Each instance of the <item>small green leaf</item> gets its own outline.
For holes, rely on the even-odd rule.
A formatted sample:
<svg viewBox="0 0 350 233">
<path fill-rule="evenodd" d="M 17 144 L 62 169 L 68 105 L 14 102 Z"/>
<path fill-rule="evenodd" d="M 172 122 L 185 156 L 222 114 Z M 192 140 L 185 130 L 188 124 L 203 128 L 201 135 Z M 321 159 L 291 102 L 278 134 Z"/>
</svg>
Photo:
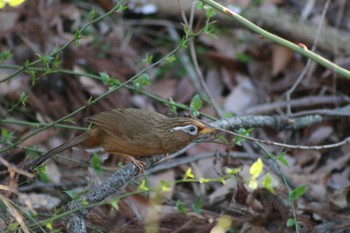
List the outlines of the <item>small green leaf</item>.
<svg viewBox="0 0 350 233">
<path fill-rule="evenodd" d="M 82 32 L 78 29 L 76 29 L 75 34 L 75 43 L 78 48 L 80 45 L 80 39 L 82 38 L 81 33 Z"/>
<path fill-rule="evenodd" d="M 128 6 L 123 5 L 119 5 L 116 11 L 117 12 L 122 12 L 126 10 L 127 8 L 128 10 Z"/>
<path fill-rule="evenodd" d="M 177 60 L 176 59 L 176 58 L 173 54 L 172 56 L 167 57 L 165 61 L 167 63 L 172 63 Z"/>
<path fill-rule="evenodd" d="M 66 118 L 63 122 L 68 123 L 66 122 L 70 123 L 75 124 L 75 119 L 72 117 L 68 117 L 70 118 Z"/>
<path fill-rule="evenodd" d="M 46 224 L 46 225 L 44 226 L 52 232 L 53 226 L 52 227 L 52 222 L 50 222 Z"/>
<path fill-rule="evenodd" d="M 190 112 L 192 116 L 197 117 L 200 115 L 199 109 L 202 107 L 203 102 L 199 95 L 195 95 L 192 99 L 190 105 Z"/>
<path fill-rule="evenodd" d="M 110 87 L 118 86 L 120 85 L 120 81 L 118 79 L 112 78 L 106 73 L 104 72 L 100 72 L 99 75 L 100 79 L 106 84 Z"/>
<path fill-rule="evenodd" d="M 188 45 L 187 47 L 187 41 L 184 37 L 180 42 L 180 47 L 183 49 L 187 49 Z"/>
<path fill-rule="evenodd" d="M 12 222 L 14 223 L 10 223 L 7 228 L 8 231 L 11 232 L 18 232 L 19 231 L 18 227 L 19 229 L 19 223 L 17 222 Z"/>
<path fill-rule="evenodd" d="M 243 136 L 249 136 L 249 134 L 254 130 L 253 128 L 247 129 L 241 128 L 237 131 L 235 131 L 239 134 Z M 238 146 L 242 146 L 242 141 L 243 143 L 246 139 L 242 137 L 237 136 L 233 138 L 233 143 Z"/>
<path fill-rule="evenodd" d="M 191 108 L 197 110 L 199 110 L 202 106 L 203 101 L 202 100 L 199 95 L 196 95 L 192 98 L 191 103 Z"/>
<path fill-rule="evenodd" d="M 142 60 L 143 62 L 146 66 L 152 63 L 153 59 L 153 55 L 149 55 L 147 54 L 145 58 Z"/>
<path fill-rule="evenodd" d="M 306 192 L 307 187 L 306 185 L 303 185 L 299 186 L 289 193 L 289 197 L 290 201 L 294 201 L 300 197 Z"/>
<path fill-rule="evenodd" d="M 88 17 L 90 21 L 94 19 L 96 16 L 96 11 L 94 7 L 92 7 L 92 9 L 89 13 Z"/>
<path fill-rule="evenodd" d="M 280 153 L 277 157 L 278 160 L 285 166 L 289 168 L 289 166 L 288 162 L 285 158 L 286 154 L 286 152 L 281 152 L 283 153 Z"/>
<path fill-rule="evenodd" d="M 102 170 L 101 162 L 99 156 L 95 153 L 94 153 L 90 161 L 91 167 L 97 172 L 101 172 Z"/>
<path fill-rule="evenodd" d="M 42 165 L 36 168 L 36 169 L 38 176 L 39 180 L 45 183 L 48 183 L 49 182 L 49 178 L 47 173 L 46 170 L 46 166 L 44 165 Z"/>
<path fill-rule="evenodd" d="M 141 74 L 140 76 L 133 81 L 134 88 L 137 90 L 141 90 L 143 87 L 151 84 L 150 78 L 148 74 Z"/>
<path fill-rule="evenodd" d="M 290 218 L 287 220 L 287 225 L 286 223 L 287 227 L 291 227 L 295 226 L 296 222 L 294 219 Z"/>
<path fill-rule="evenodd" d="M 233 168 L 235 169 L 229 168 L 225 168 L 224 173 L 225 171 L 225 174 L 231 175 L 235 175 L 239 173 L 241 170 L 241 168 Z"/>
<path fill-rule="evenodd" d="M 179 23 L 182 25 L 185 36 L 186 35 L 190 34 L 189 33 L 189 29 L 187 25 L 183 23 Z"/>
<path fill-rule="evenodd" d="M 167 105 L 171 108 L 170 109 L 171 112 L 176 114 L 177 112 L 177 108 L 175 104 L 177 103 L 171 98 L 173 97 L 170 97 Z"/>
<path fill-rule="evenodd" d="M 119 201 L 120 200 L 115 200 L 111 202 L 110 203 L 110 204 L 114 209 L 119 210 L 120 208 L 119 207 L 119 203 L 118 205 Z"/>
<path fill-rule="evenodd" d="M 89 205 L 89 203 L 85 197 L 81 202 L 82 205 L 85 206 Z"/>
<path fill-rule="evenodd" d="M 93 97 L 91 95 L 87 101 L 87 105 L 91 105 L 94 101 Z"/>
<path fill-rule="evenodd" d="M 5 142 L 10 144 L 15 137 L 14 138 L 14 134 L 13 132 L 9 132 L 6 128 L 2 128 L 1 134 L 3 139 Z"/>
<path fill-rule="evenodd" d="M 210 18 L 211 18 L 216 15 L 215 10 L 213 8 L 209 7 L 207 9 L 207 17 Z"/>
<path fill-rule="evenodd" d="M 1 51 L 0 54 L 0 60 L 8 60 L 12 55 L 11 51 L 9 50 L 3 50 L 5 51 Z"/>
<path fill-rule="evenodd" d="M 176 202 L 177 209 L 178 207 L 179 212 L 184 213 L 182 214 L 187 215 L 188 214 L 184 204 L 182 201 L 178 200 Z"/>
<path fill-rule="evenodd" d="M 202 211 L 201 206 L 202 206 L 203 200 L 202 198 L 196 198 L 195 202 L 192 206 L 192 208 L 196 214 L 201 214 Z"/>
<path fill-rule="evenodd" d="M 197 1 L 195 4 L 196 9 L 201 10 L 203 10 L 204 6 L 204 3 L 200 1 Z"/>
<path fill-rule="evenodd" d="M 71 190 L 65 190 L 64 193 L 66 193 L 71 199 L 72 200 L 77 200 L 79 196 L 79 193 L 77 191 Z"/>
<path fill-rule="evenodd" d="M 29 96 L 29 95 L 23 92 L 22 92 L 20 96 L 20 101 L 19 101 L 24 107 L 25 105 L 25 104 Z"/>
<path fill-rule="evenodd" d="M 229 119 L 234 117 L 234 114 L 230 112 L 224 114 L 224 118 L 228 118 Z"/>
<path fill-rule="evenodd" d="M 261 185 L 271 192 L 271 193 L 275 193 L 275 191 L 273 187 L 272 186 L 272 177 L 270 173 L 268 173 L 267 172 L 266 177 L 262 182 Z"/>
<path fill-rule="evenodd" d="M 144 178 L 139 186 L 137 190 L 140 191 L 149 191 L 148 183 L 146 178 Z"/>
<path fill-rule="evenodd" d="M 251 56 L 245 53 L 238 52 L 237 54 L 236 52 L 236 56 L 239 61 L 245 64 L 249 63 L 252 59 Z"/>
<path fill-rule="evenodd" d="M 161 188 L 163 192 L 167 192 L 170 191 L 171 185 L 171 183 L 167 181 L 162 180 L 160 181 L 161 185 Z"/>
</svg>

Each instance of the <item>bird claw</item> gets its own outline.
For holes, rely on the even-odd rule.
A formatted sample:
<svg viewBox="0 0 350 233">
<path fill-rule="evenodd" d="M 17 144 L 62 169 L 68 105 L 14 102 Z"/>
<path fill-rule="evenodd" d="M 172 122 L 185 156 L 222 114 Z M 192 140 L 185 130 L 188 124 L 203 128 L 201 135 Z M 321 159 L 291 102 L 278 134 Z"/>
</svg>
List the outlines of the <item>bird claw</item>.
<svg viewBox="0 0 350 233">
<path fill-rule="evenodd" d="M 145 163 L 132 157 L 131 160 L 132 163 L 139 168 L 140 173 L 142 173 L 143 175 L 144 171 Z"/>
</svg>

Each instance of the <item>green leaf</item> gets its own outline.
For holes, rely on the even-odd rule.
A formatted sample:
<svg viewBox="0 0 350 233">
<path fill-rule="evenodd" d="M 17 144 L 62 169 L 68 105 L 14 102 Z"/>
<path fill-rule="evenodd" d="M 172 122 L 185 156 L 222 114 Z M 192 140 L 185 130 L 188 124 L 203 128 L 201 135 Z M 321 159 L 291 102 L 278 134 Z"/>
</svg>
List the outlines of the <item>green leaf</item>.
<svg viewBox="0 0 350 233">
<path fill-rule="evenodd" d="M 19 101 L 24 107 L 25 105 L 25 104 L 29 96 L 29 95 L 23 92 L 22 92 L 20 96 L 20 101 Z"/>
<path fill-rule="evenodd" d="M 144 178 L 139 186 L 137 190 L 140 191 L 149 191 L 148 183 L 146 178 Z"/>
<path fill-rule="evenodd" d="M 75 34 L 75 43 L 78 48 L 80 45 L 80 39 L 82 38 L 81 33 L 82 32 L 78 29 L 76 29 Z"/>
<path fill-rule="evenodd" d="M 120 200 L 115 200 L 111 202 L 110 201 L 110 205 L 115 209 L 119 211 L 120 207 L 119 209 L 119 203 L 118 205 L 119 201 Z"/>
<path fill-rule="evenodd" d="M 240 52 L 238 52 L 237 54 L 236 52 L 236 56 L 239 61 L 245 64 L 249 63 L 252 59 L 250 55 Z"/>
<path fill-rule="evenodd" d="M 254 130 L 253 128 L 247 129 L 241 128 L 235 132 L 243 136 L 249 136 L 249 134 Z M 243 143 L 246 139 L 242 137 L 237 136 L 233 138 L 233 143 L 238 146 L 242 146 L 242 141 Z"/>
<path fill-rule="evenodd" d="M 79 193 L 77 191 L 73 190 L 65 190 L 64 193 L 66 193 L 71 199 L 72 200 L 77 200 L 79 196 Z"/>
<path fill-rule="evenodd" d="M 207 9 L 207 17 L 210 18 L 211 18 L 216 15 L 215 10 L 213 8 L 209 7 Z"/>
<path fill-rule="evenodd" d="M 49 178 L 47 173 L 46 170 L 46 166 L 44 165 L 42 165 L 36 168 L 36 169 L 39 179 L 40 180 L 45 183 L 48 183 L 49 182 Z"/>
<path fill-rule="evenodd" d="M 150 78 L 148 74 L 141 74 L 140 76 L 133 81 L 134 88 L 137 90 L 141 90 L 143 87 L 151 84 Z"/>
<path fill-rule="evenodd" d="M 15 137 L 14 138 L 14 134 L 13 132 L 9 132 L 6 128 L 2 128 L 1 133 L 2 137 L 5 142 L 10 144 Z"/>
<path fill-rule="evenodd" d="M 184 204 L 182 201 L 178 200 L 176 202 L 177 209 L 178 207 L 179 212 L 184 213 L 182 214 L 187 215 L 188 214 Z"/>
<path fill-rule="evenodd" d="M 94 19 L 96 16 L 96 11 L 93 5 L 91 12 L 90 10 L 88 17 L 90 21 Z"/>
<path fill-rule="evenodd" d="M 99 156 L 95 153 L 94 153 L 90 161 L 90 163 L 93 169 L 97 172 L 101 172 L 102 170 L 101 162 Z"/>
<path fill-rule="evenodd" d="M 224 174 L 234 175 L 238 174 L 241 170 L 241 168 L 233 168 L 235 169 L 229 168 L 225 168 L 224 172 L 226 173 Z"/>
<path fill-rule="evenodd" d="M 228 118 L 229 119 L 234 117 L 234 114 L 230 112 L 224 114 L 224 118 Z"/>
<path fill-rule="evenodd" d="M 161 180 L 160 182 L 161 186 L 161 190 L 164 192 L 166 192 L 170 191 L 171 185 L 171 183 L 167 181 Z"/>
<path fill-rule="evenodd" d="M 190 106 L 190 113 L 192 116 L 197 117 L 201 114 L 200 113 L 198 110 L 202 107 L 203 102 L 199 95 L 198 94 L 194 96 L 191 101 Z"/>
<path fill-rule="evenodd" d="M 180 42 L 180 47 L 184 49 L 187 49 L 188 45 L 187 47 L 187 41 L 184 37 Z"/>
<path fill-rule="evenodd" d="M 294 219 L 290 218 L 287 220 L 287 225 L 286 223 L 287 227 L 290 227 L 295 226 L 296 222 Z"/>
<path fill-rule="evenodd" d="M 145 58 L 142 60 L 143 62 L 146 66 L 152 63 L 153 59 L 153 55 L 149 55 L 147 54 Z"/>
<path fill-rule="evenodd" d="M 11 232 L 17 232 L 19 227 L 19 223 L 17 222 L 12 222 L 14 223 L 10 223 L 7 228 L 8 231 Z"/>
<path fill-rule="evenodd" d="M 85 197 L 81 202 L 82 205 L 85 206 L 89 205 L 89 203 Z"/>
<path fill-rule="evenodd" d="M 289 197 L 290 201 L 294 201 L 300 197 L 306 192 L 307 187 L 306 185 L 303 185 L 299 186 L 289 193 Z"/>
<path fill-rule="evenodd" d="M 194 96 L 191 101 L 191 107 L 192 109 L 199 110 L 202 106 L 203 101 L 202 100 L 198 94 Z"/>
<path fill-rule="evenodd" d="M 203 200 L 202 198 L 196 198 L 195 202 L 192 206 L 192 208 L 196 214 L 201 214 L 202 211 L 201 206 L 202 206 Z"/>
<path fill-rule="evenodd" d="M 12 56 L 12 52 L 9 50 L 3 50 L 5 51 L 1 51 L 0 54 L 0 60 L 7 60 Z"/>
<path fill-rule="evenodd" d="M 285 158 L 286 154 L 286 152 L 281 152 L 283 153 L 280 153 L 277 157 L 278 160 L 285 166 L 289 168 L 289 166 L 288 162 Z"/>
<path fill-rule="evenodd" d="M 167 105 L 171 108 L 170 109 L 171 112 L 176 114 L 177 112 L 176 102 L 171 98 L 173 97 L 169 97 L 169 100 Z"/>
<path fill-rule="evenodd" d="M 120 81 L 117 79 L 111 77 L 106 73 L 104 72 L 100 72 L 99 75 L 100 79 L 106 84 L 110 87 L 117 86 L 121 85 L 120 84 Z"/>
<path fill-rule="evenodd" d="M 195 4 L 196 9 L 201 10 L 203 10 L 204 6 L 204 3 L 200 1 L 197 1 Z"/>
<path fill-rule="evenodd" d="M 271 192 L 271 193 L 275 193 L 275 191 L 273 187 L 272 186 L 272 177 L 270 173 L 268 173 L 267 172 L 266 177 L 262 182 L 261 185 Z"/>
<path fill-rule="evenodd" d="M 176 59 L 176 58 L 173 54 L 172 56 L 167 57 L 165 61 L 167 63 L 172 63 L 177 60 Z"/>
</svg>

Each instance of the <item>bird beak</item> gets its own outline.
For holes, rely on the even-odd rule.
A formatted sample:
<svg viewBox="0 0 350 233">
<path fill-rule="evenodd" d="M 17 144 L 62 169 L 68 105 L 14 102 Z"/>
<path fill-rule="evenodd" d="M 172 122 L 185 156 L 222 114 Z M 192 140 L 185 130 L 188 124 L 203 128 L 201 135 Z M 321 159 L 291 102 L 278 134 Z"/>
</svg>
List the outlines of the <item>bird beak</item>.
<svg viewBox="0 0 350 233">
<path fill-rule="evenodd" d="M 205 125 L 204 128 L 199 131 L 199 134 L 202 135 L 210 133 L 214 131 L 218 130 L 218 129 L 208 125 Z"/>
</svg>

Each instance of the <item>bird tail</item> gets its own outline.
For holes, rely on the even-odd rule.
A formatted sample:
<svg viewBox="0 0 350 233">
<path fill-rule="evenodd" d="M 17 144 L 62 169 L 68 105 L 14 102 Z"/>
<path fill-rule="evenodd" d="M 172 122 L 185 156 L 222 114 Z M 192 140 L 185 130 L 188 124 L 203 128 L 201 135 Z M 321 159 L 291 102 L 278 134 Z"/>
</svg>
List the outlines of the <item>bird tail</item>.
<svg viewBox="0 0 350 233">
<path fill-rule="evenodd" d="M 34 169 L 35 168 L 39 166 L 47 160 L 59 153 L 65 150 L 75 146 L 87 140 L 88 138 L 88 134 L 86 133 L 84 133 L 76 137 L 49 151 L 30 163 L 25 166 L 24 165 L 24 170 L 29 171 L 33 171 Z"/>
</svg>

